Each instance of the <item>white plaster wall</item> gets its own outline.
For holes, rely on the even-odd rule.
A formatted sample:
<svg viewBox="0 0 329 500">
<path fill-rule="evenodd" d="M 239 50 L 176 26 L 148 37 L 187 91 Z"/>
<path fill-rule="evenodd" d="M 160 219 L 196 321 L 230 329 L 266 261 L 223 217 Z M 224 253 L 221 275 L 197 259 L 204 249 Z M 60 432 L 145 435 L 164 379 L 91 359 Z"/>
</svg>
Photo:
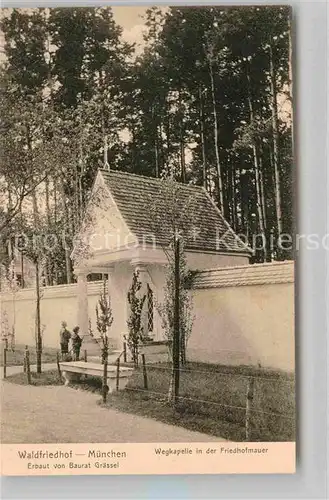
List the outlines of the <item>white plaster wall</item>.
<svg viewBox="0 0 329 500">
<path fill-rule="evenodd" d="M 82 246 L 78 239 L 78 246 L 73 249 L 72 256 L 78 266 L 86 265 L 98 256 L 104 254 L 104 252 L 116 251 L 123 247 L 128 247 L 137 241 L 135 237 L 130 231 L 115 203 L 114 199 L 105 184 L 101 175 L 99 174 L 96 179 L 92 195 L 87 207 L 85 218 L 79 235 L 83 242 Z"/>
<path fill-rule="evenodd" d="M 188 359 L 208 362 L 216 362 L 226 364 L 250 364 L 292 371 L 294 367 L 294 283 L 279 284 L 254 285 L 193 290 L 193 296 L 195 320 L 191 337 L 188 346 Z M 60 324 L 64 318 L 71 330 L 77 323 L 77 307 L 76 284 L 44 288 L 41 306 L 41 322 L 46 326 L 43 339 L 45 346 L 58 347 Z M 122 344 L 122 337 L 126 330 L 126 323 L 128 311 L 126 296 L 131 283 L 133 268 L 124 264 L 116 264 L 113 275 L 111 300 L 114 318 L 110 336 L 116 340 L 119 348 Z M 17 293 L 15 303 L 16 333 L 16 343 L 34 345 L 35 295 L 34 289 L 26 289 Z M 153 265 L 148 267 L 151 282 L 156 292 L 156 298 L 160 303 L 163 299 L 164 273 L 161 266 Z M 88 307 L 93 329 L 95 330 L 95 307 L 102 288 L 102 282 L 88 283 Z M 0 324 L 4 319 L 4 310 L 7 313 L 10 328 L 14 317 L 12 297 L 8 294 L 0 294 Z M 160 320 L 155 311 L 156 339 L 161 339 L 162 335 Z"/>
<path fill-rule="evenodd" d="M 41 302 L 41 324 L 44 325 L 43 341 L 45 346 L 54 347 L 59 347 L 59 333 L 61 326 L 61 321 L 66 320 L 70 330 L 77 324 L 77 298 L 76 291 L 77 285 L 72 285 L 65 285 L 43 288 L 43 294 Z M 10 294 L 1 294 L 0 299 L 0 322 L 3 328 L 7 317 L 9 329 L 13 324 L 15 319 L 16 343 L 30 345 L 34 345 L 35 312 L 36 308 L 35 295 L 34 289 L 24 289 L 17 293 L 14 302 Z M 94 325 L 95 307 L 98 299 L 102 284 L 101 282 L 88 283 L 88 307 L 90 316 Z"/>
<path fill-rule="evenodd" d="M 111 302 L 114 320 L 111 329 L 110 336 L 117 339 L 118 345 L 122 346 L 123 336 L 127 331 L 126 323 L 128 315 L 128 311 L 127 294 L 131 283 L 133 270 L 132 266 L 127 265 L 127 263 L 119 263 L 115 265 L 111 280 Z"/>
<path fill-rule="evenodd" d="M 193 295 L 195 318 L 192 334 L 188 346 L 188 357 L 192 360 L 228 364 L 249 364 L 289 371 L 294 371 L 294 353 L 295 349 L 294 330 L 294 283 L 281 283 L 278 284 L 254 285 L 194 290 Z"/>
<path fill-rule="evenodd" d="M 62 320 L 66 320 L 70 331 L 77 323 L 78 304 L 77 297 L 77 284 L 63 285 L 43 288 L 43 294 L 41 302 L 41 322 L 45 327 L 43 339 L 45 346 L 58 347 L 59 343 L 59 333 Z M 25 289 L 19 291 L 15 296 L 15 302 L 12 295 L 7 293 L 0 294 L 0 324 L 5 324 L 5 315 L 8 320 L 8 325 L 11 330 L 15 317 L 16 343 L 34 345 L 35 305 L 35 289 Z M 126 323 L 128 316 L 128 309 L 127 294 L 132 281 L 133 267 L 126 263 L 117 263 L 114 267 L 111 280 L 111 303 L 113 314 L 113 322 L 110 333 L 110 337 L 118 348 L 122 347 L 123 336 L 127 331 Z M 97 335 L 96 326 L 96 308 L 97 302 L 103 289 L 103 281 L 88 283 L 88 311 L 93 332 Z M 154 266 L 158 269 L 149 272 L 150 280 L 155 296 L 155 300 L 161 300 L 161 294 L 157 293 L 158 287 L 162 289 L 164 281 L 164 273 L 160 266 Z M 155 340 L 162 339 L 161 323 L 155 310 Z"/>
</svg>

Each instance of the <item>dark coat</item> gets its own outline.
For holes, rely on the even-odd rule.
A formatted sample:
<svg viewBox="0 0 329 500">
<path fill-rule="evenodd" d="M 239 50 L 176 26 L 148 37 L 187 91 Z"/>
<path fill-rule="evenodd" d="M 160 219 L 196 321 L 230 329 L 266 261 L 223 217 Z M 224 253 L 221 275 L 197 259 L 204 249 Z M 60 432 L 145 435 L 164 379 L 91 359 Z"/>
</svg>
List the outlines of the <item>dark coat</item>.
<svg viewBox="0 0 329 500">
<path fill-rule="evenodd" d="M 63 344 L 68 344 L 71 337 L 71 334 L 67 328 L 62 328 L 60 332 L 60 343 Z"/>
<path fill-rule="evenodd" d="M 73 333 L 72 340 L 72 345 L 73 349 L 77 349 L 81 347 L 82 342 L 82 338 L 76 333 Z"/>
</svg>

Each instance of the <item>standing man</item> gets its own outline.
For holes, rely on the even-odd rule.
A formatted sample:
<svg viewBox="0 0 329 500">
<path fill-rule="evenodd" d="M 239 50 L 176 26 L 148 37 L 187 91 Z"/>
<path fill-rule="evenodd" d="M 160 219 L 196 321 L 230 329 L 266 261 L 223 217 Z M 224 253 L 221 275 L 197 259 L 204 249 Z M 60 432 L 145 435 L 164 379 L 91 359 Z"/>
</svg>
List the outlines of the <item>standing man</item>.
<svg viewBox="0 0 329 500">
<path fill-rule="evenodd" d="M 69 341 L 71 337 L 71 334 L 67 328 L 67 324 L 66 321 L 62 321 L 62 326 L 60 332 L 60 338 L 61 352 L 62 358 L 69 353 L 68 352 Z"/>
</svg>

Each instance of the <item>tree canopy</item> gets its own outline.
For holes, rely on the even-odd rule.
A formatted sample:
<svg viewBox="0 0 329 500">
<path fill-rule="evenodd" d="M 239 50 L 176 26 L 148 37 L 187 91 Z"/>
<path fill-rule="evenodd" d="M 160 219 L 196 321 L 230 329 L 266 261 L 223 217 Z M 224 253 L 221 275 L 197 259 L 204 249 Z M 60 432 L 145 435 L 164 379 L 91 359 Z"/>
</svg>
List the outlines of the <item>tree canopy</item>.
<svg viewBox="0 0 329 500">
<path fill-rule="evenodd" d="M 255 252 L 255 261 L 291 258 L 292 252 L 279 244 L 279 235 L 292 233 L 292 153 L 290 8 L 285 6 L 237 7 L 204 7 L 156 7 L 146 10 L 143 51 L 139 54 L 123 38 L 123 32 L 109 7 L 90 8 L 10 9 L 2 19 L 5 59 L 1 71 L 1 104 L 0 227 L 4 238 L 17 230 L 17 225 L 33 227 L 38 223 L 46 233 L 63 226 L 67 245 L 50 258 L 57 264 L 47 266 L 47 282 L 69 282 L 73 279 L 70 258 L 73 237 L 79 228 L 97 169 L 107 161 L 112 168 L 160 178 L 170 168 L 178 181 L 204 185 L 234 230 L 245 237 L 253 248 L 256 236 L 265 241 Z M 26 199 L 31 200 L 31 209 L 23 209 Z"/>
</svg>

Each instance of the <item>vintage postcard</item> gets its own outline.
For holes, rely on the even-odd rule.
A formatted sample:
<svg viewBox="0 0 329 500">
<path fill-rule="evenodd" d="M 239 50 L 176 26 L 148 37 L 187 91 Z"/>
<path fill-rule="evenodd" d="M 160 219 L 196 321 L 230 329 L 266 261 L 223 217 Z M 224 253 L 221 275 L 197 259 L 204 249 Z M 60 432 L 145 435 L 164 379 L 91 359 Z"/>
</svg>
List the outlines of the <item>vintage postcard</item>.
<svg viewBox="0 0 329 500">
<path fill-rule="evenodd" d="M 287 6 L 113 7 L 90 8 L 1 9 L 1 86 L 0 245 L 1 282 L 0 305 L 1 341 L 1 475 L 295 473 L 295 390 L 293 158 L 291 9 Z"/>
</svg>

